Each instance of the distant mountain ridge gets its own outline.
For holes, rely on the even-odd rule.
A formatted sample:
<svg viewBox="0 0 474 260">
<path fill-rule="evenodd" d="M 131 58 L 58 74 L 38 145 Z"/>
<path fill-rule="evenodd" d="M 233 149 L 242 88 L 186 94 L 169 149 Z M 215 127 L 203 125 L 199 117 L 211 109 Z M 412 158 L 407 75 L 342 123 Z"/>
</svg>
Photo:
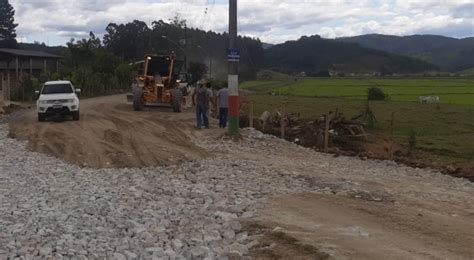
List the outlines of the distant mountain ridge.
<svg viewBox="0 0 474 260">
<path fill-rule="evenodd" d="M 423 35 L 397 36 L 377 34 L 368 34 L 359 36 L 338 38 L 336 41 L 356 43 L 362 46 L 384 51 L 395 54 L 404 55 L 420 59 L 434 64 L 445 70 L 452 71 L 459 71 L 474 67 L 474 37 L 459 39 L 444 36 L 432 35 Z"/>
<path fill-rule="evenodd" d="M 265 50 L 265 64 L 266 68 L 288 73 L 303 72 L 310 74 L 315 74 L 323 70 L 332 70 L 340 72 L 369 73 L 391 74 L 394 73 L 416 73 L 438 69 L 436 66 L 425 61 L 405 56 L 390 53 L 372 48 L 364 47 L 356 43 L 330 39 L 324 39 L 317 35 L 313 36 L 304 36 L 296 41 L 288 41 Z"/>
<path fill-rule="evenodd" d="M 275 45 L 273 44 L 262 42 L 262 47 L 263 49 L 267 49 L 272 47 Z"/>
<path fill-rule="evenodd" d="M 280 44 L 261 43 L 265 58 L 264 64 L 261 68 L 273 69 L 287 73 L 294 73 L 305 72 L 309 74 L 315 74 L 323 70 L 329 70 L 346 73 L 378 73 L 382 74 L 401 73 L 416 73 L 441 70 L 455 72 L 460 72 L 474 68 L 474 37 L 459 39 L 435 35 L 424 35 L 398 36 L 374 34 L 332 39 L 325 39 L 318 36 L 304 36 L 295 41 L 290 41 Z M 43 44 L 20 43 L 18 48 L 43 51 L 54 54 L 61 55 L 68 49 L 64 46 L 47 46 Z"/>
</svg>

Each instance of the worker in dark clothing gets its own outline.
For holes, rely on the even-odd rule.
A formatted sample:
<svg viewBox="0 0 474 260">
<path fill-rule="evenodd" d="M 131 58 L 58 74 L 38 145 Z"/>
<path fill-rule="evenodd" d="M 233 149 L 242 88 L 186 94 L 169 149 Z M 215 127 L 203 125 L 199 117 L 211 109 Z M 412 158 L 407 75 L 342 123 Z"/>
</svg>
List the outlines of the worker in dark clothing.
<svg viewBox="0 0 474 260">
<path fill-rule="evenodd" d="M 198 88 L 194 91 L 193 96 L 193 105 L 196 106 L 196 111 L 197 129 L 201 129 L 203 125 L 205 128 L 209 128 L 209 123 L 208 112 L 209 108 L 210 96 L 208 91 L 204 86 L 203 84 L 199 84 Z"/>
</svg>

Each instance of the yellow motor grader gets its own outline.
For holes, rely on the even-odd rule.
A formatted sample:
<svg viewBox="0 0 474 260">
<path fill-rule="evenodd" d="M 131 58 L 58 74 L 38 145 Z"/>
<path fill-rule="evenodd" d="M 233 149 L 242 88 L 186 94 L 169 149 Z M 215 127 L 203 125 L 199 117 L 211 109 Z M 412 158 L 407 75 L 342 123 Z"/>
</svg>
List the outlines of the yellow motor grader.
<svg viewBox="0 0 474 260">
<path fill-rule="evenodd" d="M 140 71 L 138 76 L 136 76 L 132 84 L 132 94 L 127 94 L 127 100 L 133 104 L 134 110 L 138 111 L 142 110 L 144 106 L 171 106 L 174 112 L 181 112 L 181 105 L 183 93 L 178 84 L 176 84 L 177 76 L 175 69 L 178 67 L 175 54 L 165 55 L 158 55 L 146 54 L 143 62 L 135 63 L 141 66 Z"/>
</svg>

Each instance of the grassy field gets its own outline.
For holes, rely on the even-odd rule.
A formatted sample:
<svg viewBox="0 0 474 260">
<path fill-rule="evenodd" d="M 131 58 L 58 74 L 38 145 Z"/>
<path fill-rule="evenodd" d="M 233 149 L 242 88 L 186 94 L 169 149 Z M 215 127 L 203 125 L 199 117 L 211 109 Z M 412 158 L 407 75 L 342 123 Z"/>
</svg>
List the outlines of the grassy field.
<svg viewBox="0 0 474 260">
<path fill-rule="evenodd" d="M 394 136 L 400 143 L 407 144 L 411 132 L 416 132 L 417 149 L 429 152 L 439 156 L 444 160 L 459 162 L 474 162 L 474 86 L 472 80 L 428 79 L 430 80 L 396 79 L 357 80 L 351 79 L 314 79 L 316 80 L 280 81 L 256 81 L 243 83 L 242 89 L 249 90 L 249 97 L 255 104 L 255 110 L 257 114 L 266 110 L 273 111 L 282 107 L 293 113 L 299 113 L 302 118 L 315 119 L 329 110 L 342 112 L 347 118 L 351 118 L 361 113 L 367 104 L 366 97 L 366 90 L 368 86 L 380 86 L 393 97 L 388 101 L 371 101 L 370 105 L 373 110 L 378 121 L 373 131 L 380 133 L 387 136 L 390 130 L 391 113 L 395 111 L 395 119 Z M 442 104 L 419 104 L 419 102 L 406 102 L 417 100 L 420 94 L 432 94 L 440 96 Z M 268 95 L 272 92 L 276 95 Z"/>
<path fill-rule="evenodd" d="M 470 76 L 474 76 L 474 68 L 469 68 L 471 69 L 467 69 L 461 72 L 462 74 Z"/>
<path fill-rule="evenodd" d="M 420 96 L 433 95 L 440 96 L 440 103 L 451 104 L 469 104 L 474 105 L 474 78 L 468 78 L 412 79 L 371 79 L 367 78 L 359 79 L 349 79 L 345 78 L 329 79 L 300 78 L 275 81 L 255 81 L 245 82 L 242 86 L 242 88 L 260 93 L 265 93 L 272 92 L 278 95 L 287 95 L 307 97 L 336 97 L 354 99 L 365 99 L 368 88 L 373 86 L 380 87 L 385 93 L 389 95 L 389 99 L 393 101 L 410 101 L 417 102 Z"/>
</svg>

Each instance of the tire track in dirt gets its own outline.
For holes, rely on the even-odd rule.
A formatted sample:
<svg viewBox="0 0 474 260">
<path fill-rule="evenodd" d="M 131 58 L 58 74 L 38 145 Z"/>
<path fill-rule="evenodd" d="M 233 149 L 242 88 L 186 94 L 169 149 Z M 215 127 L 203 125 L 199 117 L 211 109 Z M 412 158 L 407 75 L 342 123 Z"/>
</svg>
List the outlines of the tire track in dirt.
<svg viewBox="0 0 474 260">
<path fill-rule="evenodd" d="M 169 108 L 148 108 L 143 111 L 133 111 L 132 107 L 125 104 L 125 97 L 121 95 L 88 99 L 81 102 L 81 120 L 77 122 L 68 120 L 64 120 L 60 122 L 51 121 L 38 123 L 35 110 L 27 111 L 10 122 L 10 136 L 22 140 L 27 140 L 29 149 L 51 155 L 81 166 L 96 168 L 111 168 L 146 167 L 173 164 L 179 161 L 206 157 L 209 153 L 193 144 L 193 133 L 194 114 L 190 112 L 174 113 Z"/>
</svg>

